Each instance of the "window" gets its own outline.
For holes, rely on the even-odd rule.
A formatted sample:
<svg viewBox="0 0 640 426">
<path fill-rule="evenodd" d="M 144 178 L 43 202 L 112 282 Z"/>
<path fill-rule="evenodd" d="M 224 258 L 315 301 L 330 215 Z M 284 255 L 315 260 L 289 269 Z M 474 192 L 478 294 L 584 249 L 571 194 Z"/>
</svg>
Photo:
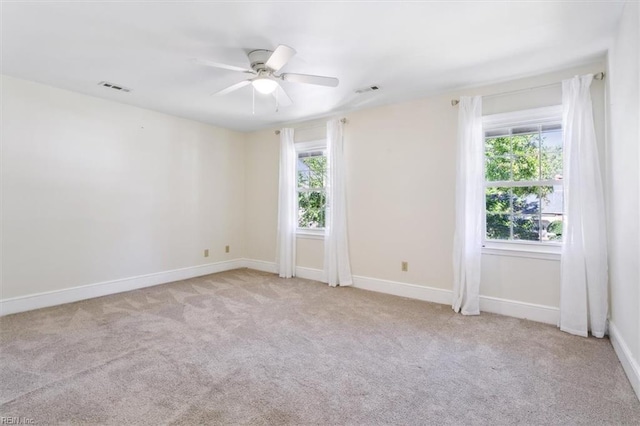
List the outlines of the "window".
<svg viewBox="0 0 640 426">
<path fill-rule="evenodd" d="M 562 239 L 563 201 L 563 175 L 562 124 L 561 107 L 552 107 L 483 117 L 485 155 L 485 243 L 498 242 L 548 244 L 559 243 Z"/>
<path fill-rule="evenodd" d="M 325 224 L 326 194 L 327 160 L 324 141 L 296 144 L 297 154 L 297 163 L 296 167 L 297 177 L 298 223 L 298 232 L 311 233 L 324 230 Z"/>
</svg>

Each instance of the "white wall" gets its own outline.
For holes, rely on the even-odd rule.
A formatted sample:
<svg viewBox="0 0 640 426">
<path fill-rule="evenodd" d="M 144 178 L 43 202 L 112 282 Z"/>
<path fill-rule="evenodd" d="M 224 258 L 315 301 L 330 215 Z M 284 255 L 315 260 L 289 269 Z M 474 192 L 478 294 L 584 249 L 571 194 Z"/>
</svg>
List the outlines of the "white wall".
<svg viewBox="0 0 640 426">
<path fill-rule="evenodd" d="M 554 83 L 577 74 L 604 71 L 603 62 L 516 81 L 440 95 L 413 101 L 348 114 L 345 129 L 345 155 L 347 163 L 347 194 L 350 250 L 353 275 L 451 290 L 452 280 L 452 243 L 454 220 L 455 145 L 457 109 L 450 106 L 450 100 L 462 94 L 489 94 Z M 279 141 L 271 129 L 249 134 L 247 138 L 246 213 L 247 258 L 271 262 L 275 261 Z M 481 294 L 489 296 L 555 307 L 559 306 L 559 261 L 484 255 Z M 557 86 L 492 98 L 485 100 L 485 113 L 493 113 L 561 104 L 561 87 Z M 322 241 L 298 238 L 298 266 L 322 269 Z M 592 91 L 598 136 L 604 142 L 604 84 L 596 80 Z M 409 261 L 409 272 L 401 272 L 401 261 Z"/>
<path fill-rule="evenodd" d="M 616 39 L 609 53 L 609 106 L 608 183 L 609 252 L 610 258 L 609 267 L 611 299 L 611 322 L 612 340 L 635 387 L 636 391 L 640 396 L 640 226 L 640 204 L 639 200 L 640 186 L 640 60 L 639 56 L 640 48 L 640 8 L 637 2 L 629 2 L 625 6 Z M 624 356 L 629 358 L 626 365 Z"/>
<path fill-rule="evenodd" d="M 244 134 L 5 76 L 2 80 L 2 299 L 12 298 L 243 257 L 244 253 Z M 211 257 L 205 258 L 202 250 L 209 248 Z M 231 245 L 231 253 L 225 254 L 224 245 Z"/>
<path fill-rule="evenodd" d="M 272 130 L 241 134 L 182 119 L 7 77 L 3 79 L 3 124 L 2 133 L 3 247 L 2 299 L 243 257 L 270 262 L 275 260 L 279 141 Z M 345 129 L 351 257 L 354 275 L 449 290 L 452 282 L 451 260 L 454 200 L 455 142 L 457 111 L 449 102 L 463 94 L 491 94 L 552 83 L 575 74 L 602 71 L 603 63 L 505 83 L 455 92 L 349 114 Z M 559 306 L 559 261 L 487 255 L 483 257 L 482 295 L 555 307 Z M 486 114 L 560 103 L 560 85 L 548 88 L 484 99 Z M 298 266 L 322 269 L 322 240 L 298 239 Z M 598 135 L 603 138 L 603 83 L 595 82 L 592 90 Z M 296 132 L 298 141 L 314 139 L 323 133 L 317 130 Z M 400 271 L 400 261 L 409 261 L 409 272 Z M 211 258 L 201 256 L 204 248 L 211 249 Z M 229 255 L 222 250 L 227 243 L 233 247 Z"/>
</svg>

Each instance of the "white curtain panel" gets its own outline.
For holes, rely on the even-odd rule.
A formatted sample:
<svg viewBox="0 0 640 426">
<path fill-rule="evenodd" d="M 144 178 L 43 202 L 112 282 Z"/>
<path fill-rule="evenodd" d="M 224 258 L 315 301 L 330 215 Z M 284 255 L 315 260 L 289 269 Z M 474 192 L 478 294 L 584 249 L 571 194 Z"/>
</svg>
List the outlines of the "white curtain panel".
<svg viewBox="0 0 640 426">
<path fill-rule="evenodd" d="M 482 100 L 481 96 L 469 97 L 462 96 L 459 103 L 458 120 L 455 208 L 455 226 L 453 260 L 454 272 L 453 295 L 453 311 L 468 315 L 476 315 L 480 314 L 479 305 L 479 294 L 481 267 L 481 253 L 484 205 L 484 186 L 483 163 L 484 159 L 482 121 Z"/>
<path fill-rule="evenodd" d="M 331 286 L 347 286 L 353 284 L 351 272 L 348 249 L 346 196 L 345 189 L 345 164 L 343 150 L 343 123 L 337 119 L 327 121 L 327 159 L 328 169 L 326 189 L 327 201 L 325 231 L 324 280 Z"/>
<path fill-rule="evenodd" d="M 277 246 L 276 262 L 277 262 L 279 276 L 283 278 L 290 278 L 295 276 L 296 235 L 297 219 L 296 163 L 297 157 L 294 145 L 294 130 L 290 128 L 283 128 L 280 132 L 279 196 L 278 209 Z"/>
<path fill-rule="evenodd" d="M 593 74 L 566 79 L 562 84 L 563 96 L 564 168 L 563 178 L 565 211 L 561 270 L 560 329 L 569 333 L 587 337 L 589 329 L 595 337 L 603 337 L 605 333 L 608 307 L 607 294 L 608 277 L 607 268 L 607 251 L 605 211 L 603 190 L 594 125 L 590 90 Z"/>
</svg>

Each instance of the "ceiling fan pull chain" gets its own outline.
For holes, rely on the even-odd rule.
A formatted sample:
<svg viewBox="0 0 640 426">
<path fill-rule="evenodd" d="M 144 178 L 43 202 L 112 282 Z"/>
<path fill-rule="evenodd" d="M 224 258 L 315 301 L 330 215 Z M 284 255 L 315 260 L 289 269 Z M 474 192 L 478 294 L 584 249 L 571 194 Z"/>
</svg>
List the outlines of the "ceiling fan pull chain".
<svg viewBox="0 0 640 426">
<path fill-rule="evenodd" d="M 255 89 L 252 84 L 252 115 L 255 115 Z"/>
<path fill-rule="evenodd" d="M 276 108 L 275 111 L 276 113 L 279 112 L 279 97 L 278 99 L 279 94 L 277 90 L 275 93 Z"/>
</svg>

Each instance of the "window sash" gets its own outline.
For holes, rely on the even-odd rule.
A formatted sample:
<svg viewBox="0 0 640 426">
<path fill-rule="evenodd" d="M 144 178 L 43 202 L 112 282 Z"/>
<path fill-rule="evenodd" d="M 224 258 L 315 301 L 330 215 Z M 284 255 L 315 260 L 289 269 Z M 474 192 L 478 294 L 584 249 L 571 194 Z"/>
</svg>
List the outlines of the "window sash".
<svg viewBox="0 0 640 426">
<path fill-rule="evenodd" d="M 543 219 L 542 204 L 541 199 L 536 213 L 527 214 L 514 212 L 513 203 L 511 198 L 508 213 L 488 212 L 486 205 L 486 189 L 491 188 L 543 187 L 563 185 L 563 181 L 559 179 L 511 180 L 490 181 L 486 180 L 487 157 L 483 162 L 485 196 L 483 222 L 483 235 L 482 240 L 483 246 L 499 244 L 518 246 L 558 246 L 562 242 L 550 240 L 542 240 Z M 542 153 L 541 138 L 542 133 L 561 130 L 562 118 L 562 106 L 557 106 L 508 113 L 491 115 L 483 117 L 483 129 L 484 151 L 487 152 L 487 139 L 532 134 L 538 134 L 538 176 L 542 178 L 542 166 L 541 157 Z M 487 238 L 487 217 L 492 214 L 503 214 L 509 217 L 509 240 Z M 537 219 L 538 240 L 514 239 L 514 221 L 515 217 L 529 217 Z M 513 162 L 514 156 L 513 151 L 503 156 L 511 159 L 510 175 L 513 179 Z M 563 202 L 562 214 L 564 215 L 564 204 Z M 547 216 L 552 214 L 547 212 Z"/>
<path fill-rule="evenodd" d="M 304 193 L 320 193 L 324 196 L 325 202 L 325 213 L 326 211 L 326 187 L 307 187 L 301 186 L 297 178 L 301 170 L 299 167 L 299 161 L 306 158 L 321 157 L 326 157 L 326 141 L 321 140 L 302 143 L 296 143 L 296 195 L 296 210 L 298 213 L 296 224 L 297 232 L 301 234 L 311 233 L 316 234 L 324 233 L 325 227 L 303 227 L 299 226 L 300 222 L 300 217 L 299 194 Z M 326 184 L 328 169 L 325 167 L 324 174 L 324 183 Z"/>
</svg>

